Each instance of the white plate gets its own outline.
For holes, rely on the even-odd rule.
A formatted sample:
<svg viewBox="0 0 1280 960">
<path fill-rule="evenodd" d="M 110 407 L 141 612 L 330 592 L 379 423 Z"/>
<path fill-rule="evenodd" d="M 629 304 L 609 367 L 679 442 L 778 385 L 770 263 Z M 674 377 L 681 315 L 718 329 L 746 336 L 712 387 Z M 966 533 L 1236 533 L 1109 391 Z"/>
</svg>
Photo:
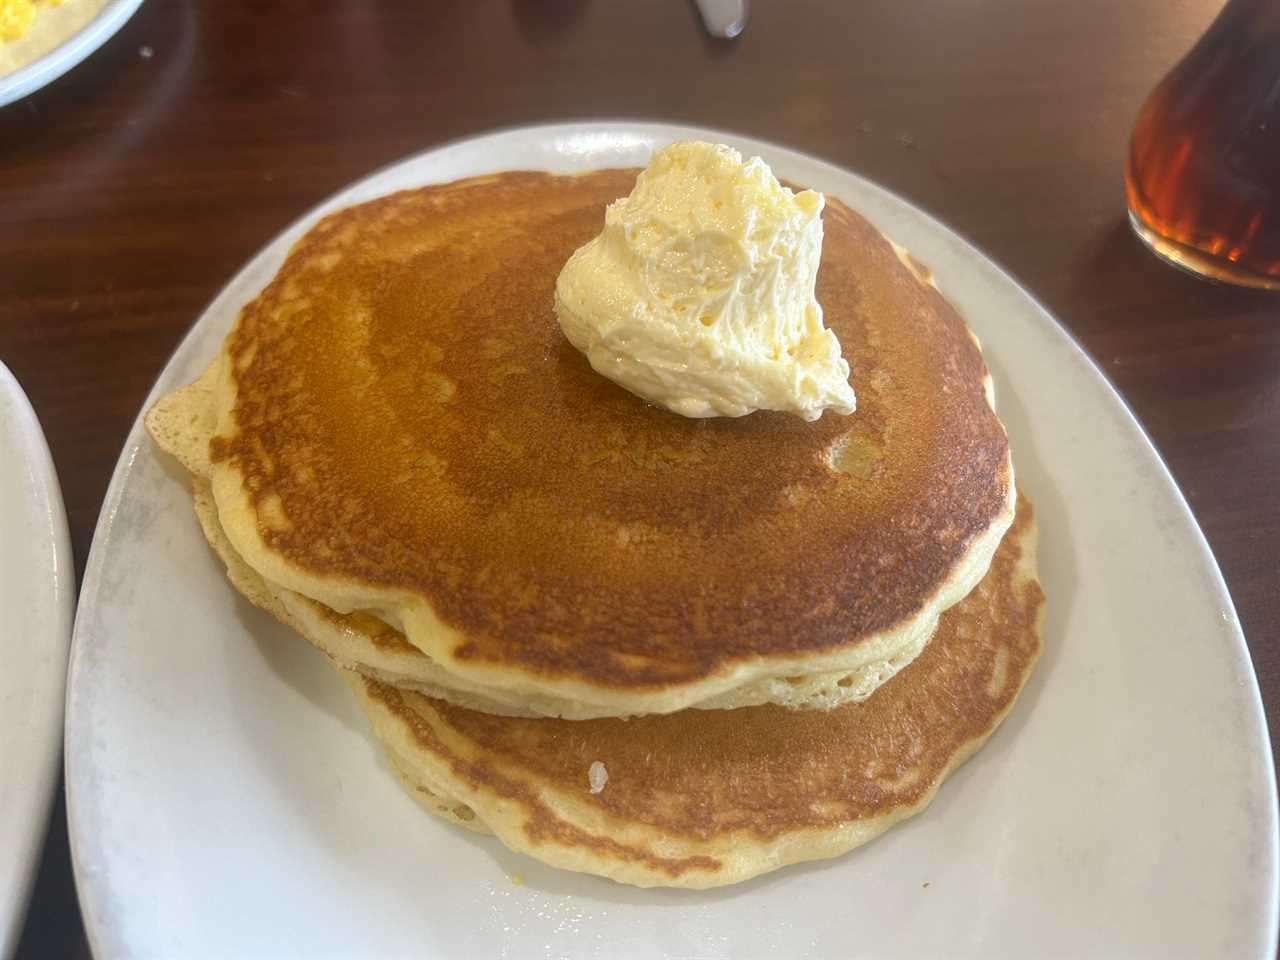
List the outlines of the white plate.
<svg viewBox="0 0 1280 960">
<path fill-rule="evenodd" d="M 74 575 L 62 497 L 44 435 L 22 389 L 7 368 L 0 363 L 0 732 L 0 894 L 0 959 L 11 955 L 21 931 L 27 902 L 43 842 L 61 748 L 65 681 L 74 602 Z"/>
<path fill-rule="evenodd" d="M 78 64 L 114 35 L 140 6 L 142 0 L 68 0 L 60 6 L 40 8 L 32 25 L 21 39 L 0 45 L 0 106 L 22 98 L 48 84 Z"/>
<path fill-rule="evenodd" d="M 691 136 L 730 142 L 769 161 L 779 174 L 841 197 L 924 260 L 984 341 L 1023 484 L 1036 503 L 1042 531 L 1042 574 L 1049 601 L 1046 653 L 1011 716 L 983 752 L 944 786 L 931 809 L 853 854 L 712 892 L 643 891 L 549 868 L 423 814 L 390 774 L 349 694 L 321 655 L 236 596 L 197 530 L 186 482 L 134 425 L 109 490 L 85 577 L 72 657 L 67 738 L 69 817 L 82 908 L 98 956 L 471 956 L 712 957 L 1028 955 L 1275 956 L 1278 835 L 1275 786 L 1265 722 L 1247 650 L 1217 566 L 1179 491 L 1133 417 L 1094 366 L 1039 305 L 982 255 L 927 215 L 855 175 L 787 149 L 722 133 L 654 124 L 593 122 L 521 129 L 454 143 L 375 174 L 312 211 L 257 256 L 211 305 L 164 369 L 151 398 L 191 381 L 213 355 L 239 308 L 273 275 L 293 240 L 325 211 L 409 186 L 513 167 L 563 171 L 644 163 L 654 144 Z"/>
</svg>

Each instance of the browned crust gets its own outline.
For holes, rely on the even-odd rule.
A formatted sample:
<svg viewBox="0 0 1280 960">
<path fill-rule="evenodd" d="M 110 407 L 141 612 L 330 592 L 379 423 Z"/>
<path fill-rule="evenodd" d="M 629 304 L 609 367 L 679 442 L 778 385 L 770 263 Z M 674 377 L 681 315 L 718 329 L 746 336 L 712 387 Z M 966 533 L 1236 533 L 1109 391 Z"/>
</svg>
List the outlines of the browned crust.
<svg viewBox="0 0 1280 960">
<path fill-rule="evenodd" d="M 1004 511 L 1010 486 L 1005 435 L 984 397 L 985 365 L 960 318 L 937 292 L 917 281 L 874 227 L 835 200 L 828 202 L 818 295 L 851 363 L 859 410 L 849 419 L 829 414 L 813 425 L 775 413 L 694 422 L 652 407 L 596 374 L 561 336 L 551 308 L 554 277 L 571 251 L 599 230 L 602 206 L 630 189 L 634 171 L 603 171 L 575 178 L 515 172 L 401 193 L 332 214 L 299 241 L 275 280 L 244 311 L 228 342 L 236 388 L 235 435 L 215 437 L 210 455 L 241 473 L 267 547 L 309 573 L 415 593 L 464 638 L 453 657 L 622 688 L 691 682 L 738 661 L 832 651 L 908 621 L 951 574 L 973 540 Z M 832 472 L 823 452 L 848 433 L 864 453 L 854 474 Z"/>
<path fill-rule="evenodd" d="M 1010 709 L 1040 653 L 1044 593 L 1028 570 L 1019 568 L 1025 539 L 1033 524 L 1029 505 L 1020 501 L 1016 523 L 997 552 L 988 576 L 968 597 L 943 615 L 937 633 L 923 654 L 866 701 L 824 713 L 765 706 L 729 711 L 690 711 L 628 720 L 569 721 L 499 717 L 459 708 L 365 678 L 366 690 L 408 726 L 418 747 L 446 763 L 471 792 L 512 801 L 524 819 L 521 829 L 531 846 L 546 842 L 588 849 L 602 858 L 641 862 L 674 878 L 693 870 L 715 872 L 723 865 L 708 857 L 662 857 L 570 824 L 541 798 L 566 795 L 606 816 L 605 823 L 649 826 L 689 848 L 730 835 L 746 835 L 761 843 L 802 831 L 825 830 L 914 811 L 929 800 L 940 781 L 988 735 Z M 606 788 L 596 796 L 587 792 L 586 771 L 594 761 L 604 762 L 609 774 Z M 446 745 L 433 723 L 461 740 L 457 750 Z"/>
<path fill-rule="evenodd" d="M 372 698 L 380 701 L 409 727 L 418 745 L 447 763 L 453 775 L 466 781 L 472 789 L 507 799 L 518 805 L 524 814 L 523 831 L 531 844 L 553 843 L 567 847 L 589 848 L 604 856 L 645 865 L 675 878 L 690 870 L 717 870 L 721 865 L 717 859 L 700 855 L 676 858 L 661 857 L 642 848 L 590 833 L 564 820 L 541 801 L 534 790 L 515 779 L 498 773 L 488 762 L 465 760 L 449 749 L 425 720 L 405 700 L 421 697 L 367 677 L 362 678 Z"/>
</svg>

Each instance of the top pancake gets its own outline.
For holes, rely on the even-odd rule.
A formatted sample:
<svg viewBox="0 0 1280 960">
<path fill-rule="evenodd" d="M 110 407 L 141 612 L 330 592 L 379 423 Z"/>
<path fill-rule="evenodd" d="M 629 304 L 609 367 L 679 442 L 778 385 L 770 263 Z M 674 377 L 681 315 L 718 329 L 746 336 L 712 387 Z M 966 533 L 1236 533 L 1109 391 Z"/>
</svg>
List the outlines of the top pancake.
<svg viewBox="0 0 1280 960">
<path fill-rule="evenodd" d="M 1014 510 L 1007 440 L 991 406 L 989 378 L 976 342 L 958 315 L 865 220 L 830 198 L 817 295 L 852 367 L 858 412 L 810 423 L 768 412 L 737 419 L 689 420 L 649 405 L 593 372 L 558 330 L 552 306 L 555 276 L 572 251 L 598 231 L 605 204 L 631 190 L 635 171 L 603 171 L 575 177 L 507 173 L 403 192 L 330 215 L 299 241 L 272 283 L 243 312 L 226 342 L 214 398 L 217 434 L 209 445 L 212 485 L 220 520 L 236 550 L 266 578 L 342 611 L 375 611 L 443 667 L 482 684 L 585 700 L 620 713 L 670 712 L 760 677 L 833 670 L 886 658 L 925 631 L 981 578 Z"/>
</svg>

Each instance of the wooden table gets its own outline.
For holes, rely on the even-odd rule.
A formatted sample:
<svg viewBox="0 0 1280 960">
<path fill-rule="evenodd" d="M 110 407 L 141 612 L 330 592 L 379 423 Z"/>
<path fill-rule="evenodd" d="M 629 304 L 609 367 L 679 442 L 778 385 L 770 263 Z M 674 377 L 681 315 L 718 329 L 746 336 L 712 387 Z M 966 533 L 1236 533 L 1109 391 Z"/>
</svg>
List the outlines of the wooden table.
<svg viewBox="0 0 1280 960">
<path fill-rule="evenodd" d="M 1206 285 L 1163 266 L 1137 244 L 1126 225 L 1120 172 L 1129 128 L 1144 95 L 1210 22 L 1222 0 L 971 0 L 755 0 L 749 27 L 737 42 L 709 40 L 686 0 L 454 0 L 328 0 L 268 4 L 150 0 L 111 42 L 55 85 L 0 112 L 0 356 L 23 384 L 42 420 L 62 482 L 78 569 L 83 569 L 106 486 L 130 422 L 179 338 L 232 273 L 278 231 L 333 190 L 383 164 L 443 141 L 506 125 L 565 118 L 654 117 L 710 125 L 778 141 L 859 171 L 933 212 L 1000 262 L 1075 334 L 1132 405 L 1177 477 L 1219 558 L 1250 644 L 1274 731 L 1280 685 L 1280 298 Z M 64 807 L 58 802 L 19 957 L 86 956 L 69 864 Z"/>
</svg>

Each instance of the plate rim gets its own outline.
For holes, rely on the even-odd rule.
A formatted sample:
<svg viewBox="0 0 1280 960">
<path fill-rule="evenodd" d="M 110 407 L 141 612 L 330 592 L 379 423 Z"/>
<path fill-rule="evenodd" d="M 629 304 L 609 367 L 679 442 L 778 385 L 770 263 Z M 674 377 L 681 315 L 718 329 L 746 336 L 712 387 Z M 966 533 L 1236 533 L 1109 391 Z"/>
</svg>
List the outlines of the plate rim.
<svg viewBox="0 0 1280 960">
<path fill-rule="evenodd" d="M 143 0 L 108 0 L 108 4 L 76 32 L 37 58 L 6 75 L 0 77 L 0 109 L 20 100 L 46 86 L 80 64 L 118 32 L 140 7 Z"/>
<path fill-rule="evenodd" d="M 318 220 L 326 211 L 358 201 L 350 199 L 379 178 L 454 147 L 512 136 L 566 137 L 585 132 L 607 132 L 659 139 L 700 137 L 760 147 L 812 163 L 837 176 L 849 178 L 909 209 L 933 230 L 958 242 L 1007 286 L 1017 291 L 1039 315 L 1040 322 L 1070 350 L 1096 385 L 1118 407 L 1133 438 L 1154 463 L 1183 520 L 1191 527 L 1198 565 L 1207 565 L 1208 580 L 1229 618 L 1234 650 L 1250 681 L 1246 697 L 1258 741 L 1267 790 L 1267 855 L 1271 888 L 1275 890 L 1265 922 L 1268 956 L 1274 956 L 1280 943 L 1280 805 L 1277 800 L 1277 779 L 1266 714 L 1249 646 L 1219 564 L 1187 500 L 1159 450 L 1128 403 L 1081 343 L 1021 282 L 965 235 L 908 199 L 863 174 L 821 156 L 762 137 L 721 128 L 650 118 L 621 118 L 614 116 L 524 123 L 491 128 L 438 141 L 386 163 L 331 192 L 280 229 L 244 261 L 199 312 L 161 366 L 125 438 L 99 513 L 80 589 L 68 667 L 64 749 L 66 761 L 67 818 L 77 895 L 91 949 L 95 956 L 103 956 L 99 922 L 86 899 L 86 880 L 75 816 L 79 801 L 71 773 L 74 696 L 79 664 L 81 608 L 94 604 L 100 588 L 102 558 L 98 542 L 108 535 L 134 462 L 129 452 L 138 444 L 144 414 L 158 396 L 160 382 L 222 298 L 283 240 Z M 141 0 L 119 0 L 140 5 Z"/>
<path fill-rule="evenodd" d="M 42 855 L 61 764 L 65 695 L 75 602 L 75 578 L 68 527 L 59 479 L 41 424 L 21 384 L 4 363 L 0 361 L 0 391 L 11 404 L 16 452 L 28 464 L 28 484 L 35 488 L 36 497 L 25 505 L 29 516 L 49 533 L 48 549 L 53 563 L 52 575 L 35 619 L 45 627 L 35 639 L 36 647 L 49 646 L 47 665 L 35 679 L 42 710 L 35 728 L 39 741 L 28 760 L 14 765 L 13 773 L 32 778 L 31 787 L 16 794 L 16 812 L 33 828 L 17 847 L 16 869 L 12 871 L 13 884 L 3 891 L 5 898 L 0 905 L 0 959 L 9 956 L 17 949 Z"/>
</svg>

